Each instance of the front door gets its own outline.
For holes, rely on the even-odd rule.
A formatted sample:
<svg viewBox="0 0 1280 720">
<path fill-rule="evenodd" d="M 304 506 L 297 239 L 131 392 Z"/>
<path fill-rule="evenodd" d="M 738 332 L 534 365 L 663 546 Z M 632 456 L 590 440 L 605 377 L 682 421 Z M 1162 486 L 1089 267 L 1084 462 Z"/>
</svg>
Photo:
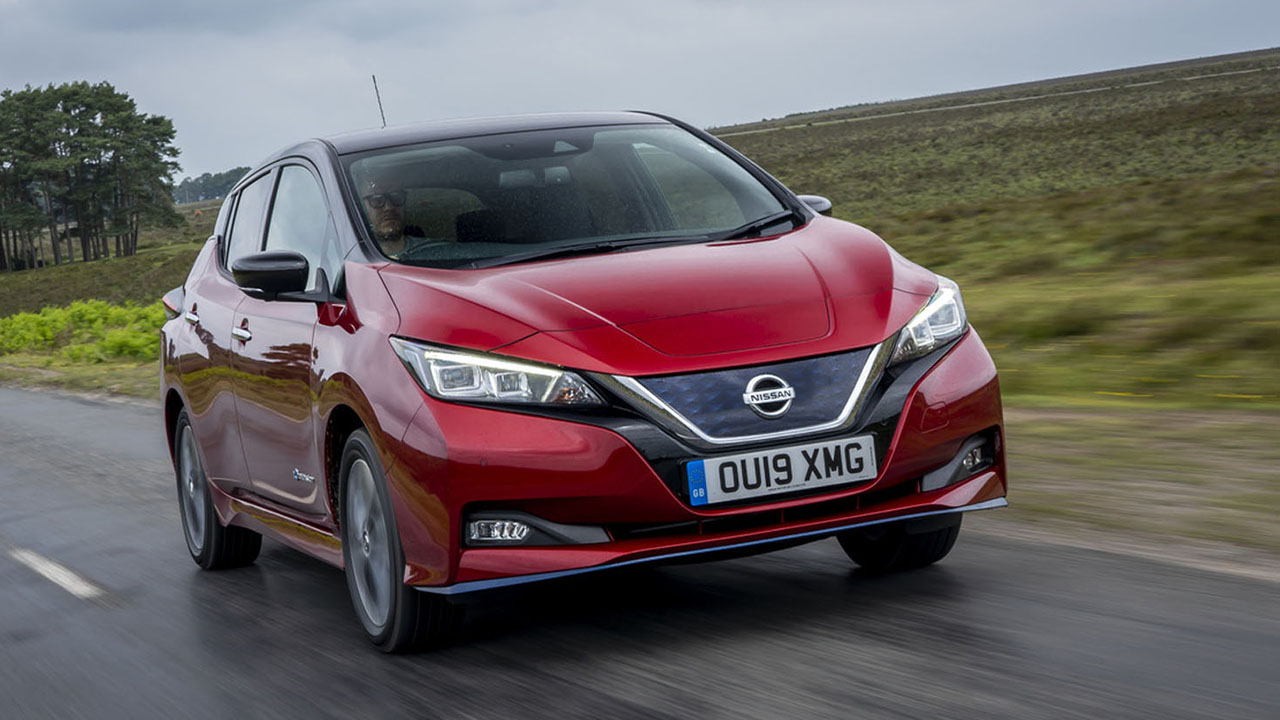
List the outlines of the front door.
<svg viewBox="0 0 1280 720">
<path fill-rule="evenodd" d="M 248 297 L 238 306 L 231 331 L 240 429 L 254 492 L 263 498 L 318 517 L 326 512 L 322 438 L 316 415 L 317 380 L 314 371 L 314 335 L 320 309 L 316 303 L 284 300 L 267 301 Z M 318 268 L 331 267 L 336 241 L 322 189 L 313 172 L 303 165 L 287 164 L 282 167 L 266 224 L 265 249 L 298 252 L 308 259 L 311 272 L 308 287 L 315 290 Z"/>
<path fill-rule="evenodd" d="M 317 309 L 313 303 L 268 301 L 246 298 L 236 311 L 232 330 L 236 389 L 240 431 L 254 492 L 267 499 L 309 512 L 317 506 L 317 479 L 322 471 L 313 415 L 312 355 Z"/>
</svg>

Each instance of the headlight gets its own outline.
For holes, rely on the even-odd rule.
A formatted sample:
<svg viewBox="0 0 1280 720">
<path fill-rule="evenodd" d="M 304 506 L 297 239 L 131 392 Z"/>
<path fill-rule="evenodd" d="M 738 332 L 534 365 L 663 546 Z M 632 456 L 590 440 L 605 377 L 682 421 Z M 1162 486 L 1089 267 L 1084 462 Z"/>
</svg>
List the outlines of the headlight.
<svg viewBox="0 0 1280 720">
<path fill-rule="evenodd" d="M 603 401 L 582 378 L 572 372 L 553 367 L 517 361 L 486 354 L 465 352 L 419 343 L 392 337 L 391 343 L 395 351 L 425 391 L 437 399 L 476 402 L 552 405 L 604 405 Z"/>
<path fill-rule="evenodd" d="M 911 319 L 901 331 L 890 364 L 922 356 L 962 334 L 967 329 L 967 319 L 958 285 L 949 279 L 939 276 L 939 287 L 928 303 Z"/>
</svg>

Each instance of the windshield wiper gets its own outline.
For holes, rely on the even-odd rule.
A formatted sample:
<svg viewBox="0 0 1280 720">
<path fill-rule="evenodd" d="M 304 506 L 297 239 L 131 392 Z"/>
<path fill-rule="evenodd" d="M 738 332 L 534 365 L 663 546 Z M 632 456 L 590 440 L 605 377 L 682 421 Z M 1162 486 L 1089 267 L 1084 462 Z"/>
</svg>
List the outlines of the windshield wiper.
<svg viewBox="0 0 1280 720">
<path fill-rule="evenodd" d="M 715 242 L 740 239 L 759 235 L 766 228 L 786 220 L 791 220 L 794 228 L 803 224 L 806 219 L 802 214 L 793 208 L 788 208 L 716 235 L 710 239 Z"/>
<path fill-rule="evenodd" d="M 466 264 L 460 267 L 474 269 L 480 269 L 528 261 L 610 252 L 623 249 L 640 247 L 705 242 L 710 239 L 706 236 L 694 237 L 656 238 L 650 237 L 579 244 L 548 248 L 511 255 L 480 259 Z"/>
</svg>

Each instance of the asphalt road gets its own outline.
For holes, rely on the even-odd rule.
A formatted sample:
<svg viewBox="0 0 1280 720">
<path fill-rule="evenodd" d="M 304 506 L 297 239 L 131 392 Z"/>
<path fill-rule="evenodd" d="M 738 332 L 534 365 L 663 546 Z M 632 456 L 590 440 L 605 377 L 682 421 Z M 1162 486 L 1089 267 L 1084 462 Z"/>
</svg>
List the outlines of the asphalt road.
<svg viewBox="0 0 1280 720">
<path fill-rule="evenodd" d="M 877 579 L 855 572 L 832 540 L 755 558 L 589 576 L 473 598 L 461 639 L 450 647 L 410 657 L 384 657 L 367 645 L 353 615 L 341 572 L 270 542 L 255 567 L 201 574 L 185 553 L 158 409 L 0 388 L 0 718 L 405 717 L 478 718 L 927 718 L 1268 718 L 1280 716 L 1280 586 L 1114 554 L 1009 539 L 982 533 L 982 515 L 970 516 L 955 552 L 940 565 L 911 574 Z M 29 567 L 33 556 L 53 561 L 90 583 L 75 595 Z"/>
</svg>

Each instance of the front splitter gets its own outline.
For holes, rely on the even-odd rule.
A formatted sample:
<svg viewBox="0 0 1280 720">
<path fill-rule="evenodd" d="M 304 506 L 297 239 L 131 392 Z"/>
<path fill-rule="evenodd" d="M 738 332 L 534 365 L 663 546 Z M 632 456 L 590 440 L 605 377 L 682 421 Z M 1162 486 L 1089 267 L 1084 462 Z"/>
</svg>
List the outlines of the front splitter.
<svg viewBox="0 0 1280 720">
<path fill-rule="evenodd" d="M 446 586 L 414 586 L 418 591 L 443 595 L 455 595 L 574 576 L 599 571 L 650 563 L 655 563 L 694 556 L 776 544 L 780 545 L 797 540 L 811 539 L 816 540 L 852 529 L 927 517 L 1006 507 L 1009 503 L 1002 497 L 969 505 L 858 522 L 815 530 L 704 548 L 676 552 L 573 569 L 464 582 Z"/>
</svg>

